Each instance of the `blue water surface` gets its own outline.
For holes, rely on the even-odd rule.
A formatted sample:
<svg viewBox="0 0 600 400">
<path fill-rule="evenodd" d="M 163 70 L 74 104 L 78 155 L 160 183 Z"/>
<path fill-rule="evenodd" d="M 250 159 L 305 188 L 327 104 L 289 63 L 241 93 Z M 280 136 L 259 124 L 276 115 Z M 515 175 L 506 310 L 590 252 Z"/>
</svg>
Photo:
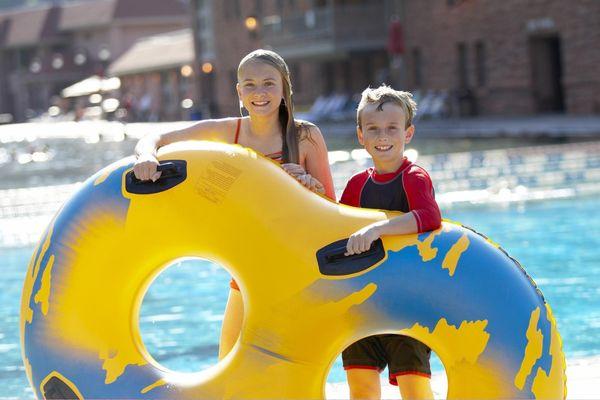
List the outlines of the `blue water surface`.
<svg viewBox="0 0 600 400">
<path fill-rule="evenodd" d="M 541 289 L 555 314 L 568 359 L 600 355 L 600 214 L 597 210 L 598 201 L 594 198 L 575 198 L 570 199 L 503 205 L 464 206 L 443 210 L 444 217 L 465 224 L 488 236 L 503 247 L 510 255 L 519 260 Z M 155 359 L 168 368 L 179 371 L 197 371 L 217 363 L 218 340 L 222 316 L 228 293 L 229 276 L 225 270 L 206 261 L 180 260 L 158 277 L 145 297 L 140 317 L 140 325 L 145 345 Z M 19 334 L 19 320 L 20 298 L 24 276 L 33 248 L 0 248 L 0 265 L 3 275 L 0 288 L 0 397 L 29 398 L 33 396 L 26 379 L 20 353 Z M 339 358 L 333 366 L 328 381 L 339 382 L 345 379 Z M 442 369 L 438 359 L 432 361 L 434 372 Z"/>
</svg>

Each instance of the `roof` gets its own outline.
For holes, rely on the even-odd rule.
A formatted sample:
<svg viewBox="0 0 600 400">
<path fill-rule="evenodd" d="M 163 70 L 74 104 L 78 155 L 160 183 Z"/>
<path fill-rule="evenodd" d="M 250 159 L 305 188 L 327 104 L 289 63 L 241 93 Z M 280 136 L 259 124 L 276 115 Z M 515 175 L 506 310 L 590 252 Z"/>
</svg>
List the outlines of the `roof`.
<svg viewBox="0 0 600 400">
<path fill-rule="evenodd" d="M 59 30 L 68 30 L 87 29 L 92 27 L 108 25 L 112 21 L 117 1 L 115 0 L 97 0 L 70 4 L 65 4 L 62 8 L 62 13 L 59 23 Z"/>
<path fill-rule="evenodd" d="M 61 94 L 64 98 L 73 97 L 84 96 L 96 93 L 100 93 L 109 92 L 120 88 L 121 81 L 117 77 L 109 78 L 103 78 L 97 75 L 93 75 L 74 84 L 62 90 Z"/>
<path fill-rule="evenodd" d="M 194 54 L 193 37 L 191 29 L 186 29 L 147 37 L 139 40 L 120 57 L 111 64 L 108 69 L 108 74 L 112 76 L 120 76 L 153 71 L 158 71 L 178 67 L 192 62 L 194 58 Z"/>
<path fill-rule="evenodd" d="M 50 11 L 49 7 L 22 10 L 17 12 L 4 14 L 10 20 L 4 43 L 5 46 L 12 47 L 34 45 L 40 42 L 47 17 Z"/>
<path fill-rule="evenodd" d="M 28 8 L 22 8 L 11 11 L 0 12 L 0 44 L 7 47 L 33 46 L 44 40 L 55 38 L 62 32 L 109 25 L 117 20 L 122 21 L 145 19 L 163 19 L 167 17 L 187 18 L 189 14 L 185 2 L 181 0 L 90 0 L 74 3 L 67 3 L 59 6 L 45 5 Z"/>
<path fill-rule="evenodd" d="M 184 16 L 189 15 L 188 8 L 182 0 L 162 0 L 158 1 L 138 0 L 117 0 L 114 16 L 115 19 L 136 18 L 158 17 L 173 16 Z"/>
</svg>

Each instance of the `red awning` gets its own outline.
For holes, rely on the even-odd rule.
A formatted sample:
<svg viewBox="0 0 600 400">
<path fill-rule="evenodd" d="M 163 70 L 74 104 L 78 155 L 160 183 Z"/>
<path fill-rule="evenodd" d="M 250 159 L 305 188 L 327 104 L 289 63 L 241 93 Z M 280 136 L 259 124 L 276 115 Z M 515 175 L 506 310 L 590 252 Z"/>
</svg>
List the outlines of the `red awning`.
<svg viewBox="0 0 600 400">
<path fill-rule="evenodd" d="M 405 47 L 402 26 L 399 20 L 395 20 L 390 23 L 388 37 L 388 53 L 392 54 L 402 55 L 405 51 Z"/>
</svg>

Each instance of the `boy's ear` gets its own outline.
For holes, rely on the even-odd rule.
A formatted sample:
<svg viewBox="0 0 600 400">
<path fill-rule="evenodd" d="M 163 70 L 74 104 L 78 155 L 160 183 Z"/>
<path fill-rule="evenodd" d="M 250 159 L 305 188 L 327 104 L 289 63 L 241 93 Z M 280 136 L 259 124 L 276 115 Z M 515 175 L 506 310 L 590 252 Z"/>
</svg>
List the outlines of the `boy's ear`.
<svg viewBox="0 0 600 400">
<path fill-rule="evenodd" d="M 364 143 L 363 134 L 360 126 L 357 125 L 356 130 L 357 128 L 357 135 L 359 143 L 364 146 Z"/>
<path fill-rule="evenodd" d="M 415 131 L 415 129 L 414 125 L 410 125 L 406 130 L 405 133 L 405 143 L 409 143 L 412 139 L 414 135 Z"/>
</svg>

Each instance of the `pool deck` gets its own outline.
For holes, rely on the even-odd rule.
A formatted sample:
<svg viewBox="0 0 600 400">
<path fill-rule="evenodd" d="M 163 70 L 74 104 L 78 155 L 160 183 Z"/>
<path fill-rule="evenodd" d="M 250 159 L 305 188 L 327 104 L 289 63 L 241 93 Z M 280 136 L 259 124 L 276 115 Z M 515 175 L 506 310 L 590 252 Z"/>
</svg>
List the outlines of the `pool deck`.
<svg viewBox="0 0 600 400">
<path fill-rule="evenodd" d="M 535 116 L 500 116 L 417 120 L 415 123 L 419 136 L 427 138 L 470 138 L 501 137 L 524 138 L 567 138 L 587 140 L 600 138 L 600 115 L 537 115 Z M 126 124 L 106 121 L 58 122 L 35 122 L 22 124 L 0 125 L 0 142 L 11 141 L 10 137 L 17 133 L 45 137 L 64 137 L 79 138 L 99 133 L 109 135 L 126 133 L 129 137 L 138 138 L 149 132 L 164 131 L 179 129 L 191 125 L 195 121 L 160 122 L 146 123 L 142 122 Z M 326 136 L 354 135 L 356 124 L 353 116 L 349 116 L 345 119 L 336 121 L 314 121 Z M 43 126 L 44 130 L 38 129 Z"/>
<path fill-rule="evenodd" d="M 588 116 L 566 115 L 541 115 L 537 116 L 511 116 L 489 117 L 457 118 L 418 120 L 415 123 L 419 136 L 430 138 L 471 138 L 494 137 L 544 137 L 594 138 L 600 138 L 600 115 Z M 332 135 L 343 134 L 355 130 L 355 120 L 345 120 L 343 121 L 321 121 L 317 123 L 322 131 Z"/>
<path fill-rule="evenodd" d="M 600 399 L 600 356 L 595 356 L 567 362 L 567 399 L 577 400 Z M 326 397 L 328 400 L 341 399 L 349 399 L 349 393 L 346 383 L 326 384 Z M 444 399 L 447 392 L 447 384 L 445 376 L 439 373 L 432 376 L 432 387 L 436 399 Z M 382 399 L 400 399 L 399 392 L 397 387 L 389 385 L 386 378 L 382 375 Z"/>
</svg>

